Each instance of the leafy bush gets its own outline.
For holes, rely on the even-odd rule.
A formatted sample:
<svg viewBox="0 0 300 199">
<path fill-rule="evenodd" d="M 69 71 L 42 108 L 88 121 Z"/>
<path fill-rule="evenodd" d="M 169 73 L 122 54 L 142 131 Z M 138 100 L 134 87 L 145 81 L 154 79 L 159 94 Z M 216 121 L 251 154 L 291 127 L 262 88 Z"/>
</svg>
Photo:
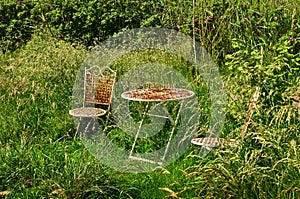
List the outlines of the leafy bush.
<svg viewBox="0 0 300 199">
<path fill-rule="evenodd" d="M 34 6 L 33 4 L 29 4 L 19 1 L 7 0 L 9 1 L 0 1 L 0 14 L 1 18 L 0 25 L 0 47 L 4 53 L 7 50 L 12 50 L 16 48 L 16 47 L 24 42 L 29 40 L 34 30 L 34 23 L 30 17 L 31 15 L 31 10 Z"/>
<path fill-rule="evenodd" d="M 126 29 L 137 28 L 141 26 L 148 26 L 153 25 L 158 21 L 153 18 L 157 13 L 162 12 L 164 6 L 163 2 L 149 1 L 151 2 L 141 2 L 143 1 L 133 2 L 128 0 L 116 1 L 111 0 L 93 1 L 56 0 L 55 1 L 45 0 L 38 0 L 34 1 L 30 0 L 18 1 L 10 1 L 0 1 L 0 13 L 3 17 L 1 22 L 0 31 L 1 35 L 0 39 L 3 49 L 15 49 L 16 45 L 26 42 L 36 30 L 44 29 L 50 32 L 54 37 L 73 42 L 79 42 L 88 46 L 93 45 L 97 42 L 103 41 L 114 34 Z"/>
<path fill-rule="evenodd" d="M 29 40 L 32 33 L 41 29 L 49 31 L 53 37 L 58 37 L 71 42 L 79 42 L 87 46 L 94 45 L 123 30 L 150 26 L 163 27 L 175 29 L 194 37 L 198 41 L 211 53 L 216 60 L 223 59 L 227 53 L 231 53 L 235 50 L 230 47 L 231 42 L 231 38 L 239 38 L 255 45 L 262 40 L 267 41 L 271 39 L 275 41 L 287 33 L 291 29 L 295 32 L 297 26 L 291 27 L 293 22 L 295 25 L 300 13 L 295 11 L 296 2 L 291 2 L 287 5 L 280 1 L 271 1 L 259 4 L 240 1 L 232 2 L 210 1 L 212 2 L 196 1 L 194 5 L 192 1 L 181 1 L 177 2 L 169 0 L 158 1 L 134 2 L 126 0 L 116 1 L 89 1 L 57 0 L 53 1 L 47 0 L 29 0 L 19 1 L 11 0 L 0 2 L 0 14 L 4 16 L 1 22 L 0 31 L 1 35 L 0 40 L 2 49 L 14 49 L 19 45 Z"/>
</svg>

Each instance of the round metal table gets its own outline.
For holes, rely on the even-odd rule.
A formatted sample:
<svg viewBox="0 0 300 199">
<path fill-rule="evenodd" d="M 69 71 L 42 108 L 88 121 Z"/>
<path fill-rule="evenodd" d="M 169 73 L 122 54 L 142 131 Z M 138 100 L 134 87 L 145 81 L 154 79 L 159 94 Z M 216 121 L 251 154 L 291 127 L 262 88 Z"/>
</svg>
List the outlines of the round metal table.
<svg viewBox="0 0 300 199">
<path fill-rule="evenodd" d="M 133 156 L 133 152 L 143 124 L 147 111 L 150 102 L 154 102 L 177 101 L 182 101 L 189 98 L 193 97 L 195 95 L 194 92 L 186 89 L 176 88 L 146 88 L 144 89 L 139 89 L 127 91 L 122 93 L 121 97 L 127 100 L 141 102 L 147 102 L 147 104 L 140 122 L 138 130 L 136 134 L 135 139 L 130 152 L 129 158 L 142 161 L 154 163 L 161 165 L 165 159 L 166 155 L 168 151 L 171 140 L 177 125 L 180 114 L 181 105 L 178 112 L 172 129 L 170 135 L 162 160 L 162 162 L 158 162 L 151 160 L 143 158 Z M 151 114 L 151 116 L 158 117 L 162 117 L 166 118 L 167 117 L 159 115 L 153 114 Z"/>
</svg>

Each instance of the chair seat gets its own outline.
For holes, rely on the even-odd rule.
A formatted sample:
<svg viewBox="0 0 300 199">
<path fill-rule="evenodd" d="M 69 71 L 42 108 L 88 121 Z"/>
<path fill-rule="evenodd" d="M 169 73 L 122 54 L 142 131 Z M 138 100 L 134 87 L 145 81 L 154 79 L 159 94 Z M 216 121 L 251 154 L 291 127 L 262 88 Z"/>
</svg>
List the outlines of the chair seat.
<svg viewBox="0 0 300 199">
<path fill-rule="evenodd" d="M 96 117 L 101 116 L 105 114 L 106 114 L 106 110 L 100 109 L 102 108 L 86 107 L 83 107 L 79 108 L 73 109 L 69 111 L 69 114 L 76 117 Z"/>
<path fill-rule="evenodd" d="M 201 138 L 196 138 L 192 139 L 191 143 L 200 146 L 217 147 L 219 147 L 224 148 L 228 146 L 231 147 L 237 147 L 239 145 L 239 141 L 234 139 L 227 139 L 221 138 L 215 137 L 217 138 L 211 137 L 203 137 Z"/>
</svg>

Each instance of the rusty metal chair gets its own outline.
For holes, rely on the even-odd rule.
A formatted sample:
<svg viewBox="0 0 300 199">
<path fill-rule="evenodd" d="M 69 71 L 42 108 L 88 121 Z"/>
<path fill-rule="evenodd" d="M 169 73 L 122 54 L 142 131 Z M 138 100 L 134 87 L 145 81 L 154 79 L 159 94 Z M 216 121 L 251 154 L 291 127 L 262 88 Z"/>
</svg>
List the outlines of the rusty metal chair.
<svg viewBox="0 0 300 199">
<path fill-rule="evenodd" d="M 116 77 L 116 72 L 108 67 L 101 68 L 97 66 L 94 66 L 89 68 L 85 68 L 84 75 L 84 84 L 83 103 L 83 107 L 73 109 L 69 111 L 69 114 L 75 117 L 84 118 L 96 118 L 104 115 L 110 111 L 111 99 L 113 91 L 115 81 Z M 80 120 L 77 127 L 76 133 L 77 135 L 80 124 Z M 103 106 L 107 107 L 104 110 Z M 106 124 L 107 122 L 108 120 L 106 120 Z M 108 115 L 107 118 L 108 119 Z"/>
<path fill-rule="evenodd" d="M 244 125 L 243 125 L 240 137 L 240 140 L 234 139 L 230 139 L 215 137 L 205 137 L 195 138 L 191 140 L 191 143 L 197 145 L 197 146 L 201 146 L 209 148 L 216 147 L 224 148 L 229 147 L 236 147 L 242 143 L 249 124 L 253 113 L 257 103 L 258 99 L 260 95 L 260 91 L 258 87 L 256 87 L 256 91 L 254 93 L 252 98 L 250 102 L 249 108 L 247 112 L 247 116 L 244 122 Z"/>
<path fill-rule="evenodd" d="M 229 146 L 230 147 L 237 147 L 239 144 L 240 143 L 239 140 L 233 139 L 227 139 L 216 137 L 202 137 L 200 138 L 196 138 L 192 139 L 191 143 L 199 146 L 210 147 L 216 147 L 225 148 Z"/>
</svg>

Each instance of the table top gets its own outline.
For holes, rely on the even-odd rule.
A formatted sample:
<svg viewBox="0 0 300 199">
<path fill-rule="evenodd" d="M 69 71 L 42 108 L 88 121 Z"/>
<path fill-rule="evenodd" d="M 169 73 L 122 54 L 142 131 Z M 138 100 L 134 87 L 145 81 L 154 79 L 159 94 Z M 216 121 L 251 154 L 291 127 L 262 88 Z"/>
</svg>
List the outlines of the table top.
<svg viewBox="0 0 300 199">
<path fill-rule="evenodd" d="M 123 92 L 121 96 L 125 99 L 135 101 L 168 101 L 181 100 L 189 98 L 193 96 L 194 96 L 194 92 L 186 89 L 174 88 L 149 88 L 145 89 L 140 89 Z"/>
</svg>

